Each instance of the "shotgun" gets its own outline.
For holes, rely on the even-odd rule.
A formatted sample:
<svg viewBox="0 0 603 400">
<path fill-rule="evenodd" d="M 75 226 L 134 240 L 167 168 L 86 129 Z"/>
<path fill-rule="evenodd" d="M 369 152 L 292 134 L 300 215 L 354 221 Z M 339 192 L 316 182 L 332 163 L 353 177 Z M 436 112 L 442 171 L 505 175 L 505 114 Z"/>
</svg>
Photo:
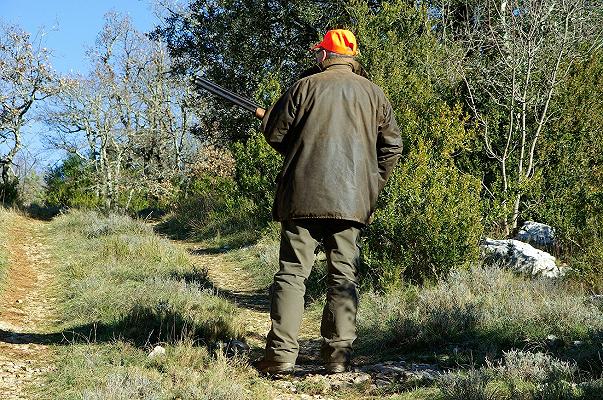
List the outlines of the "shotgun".
<svg viewBox="0 0 603 400">
<path fill-rule="evenodd" d="M 250 100 L 228 90 L 204 78 L 194 74 L 193 81 L 197 86 L 229 101 L 249 111 L 253 112 L 256 118 L 262 119 L 266 110 Z"/>
</svg>

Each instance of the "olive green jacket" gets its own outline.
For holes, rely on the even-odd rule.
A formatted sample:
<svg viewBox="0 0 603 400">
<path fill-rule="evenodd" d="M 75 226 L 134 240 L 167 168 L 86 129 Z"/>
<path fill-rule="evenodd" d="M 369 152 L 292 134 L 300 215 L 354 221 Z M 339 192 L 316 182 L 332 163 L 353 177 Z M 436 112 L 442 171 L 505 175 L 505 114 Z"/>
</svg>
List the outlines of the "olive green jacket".
<svg viewBox="0 0 603 400">
<path fill-rule="evenodd" d="M 354 71 L 361 71 L 360 63 L 346 58 L 331 58 L 321 64 L 321 72 L 304 77 L 292 85 L 266 113 L 262 122 L 262 129 L 267 142 L 284 157 L 283 166 L 277 178 L 277 188 L 273 211 L 273 218 L 278 221 L 303 218 L 328 218 L 343 219 L 367 224 L 376 204 L 378 194 L 385 184 L 402 151 L 402 143 L 391 105 L 380 88 Z"/>
</svg>

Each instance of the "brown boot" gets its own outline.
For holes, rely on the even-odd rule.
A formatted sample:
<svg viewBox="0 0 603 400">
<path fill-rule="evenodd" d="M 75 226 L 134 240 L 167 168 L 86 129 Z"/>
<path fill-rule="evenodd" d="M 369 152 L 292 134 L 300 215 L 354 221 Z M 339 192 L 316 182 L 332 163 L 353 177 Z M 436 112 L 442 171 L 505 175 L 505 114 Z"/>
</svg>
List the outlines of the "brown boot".
<svg viewBox="0 0 603 400">
<path fill-rule="evenodd" d="M 261 359 L 261 360 L 254 362 L 253 366 L 261 375 L 270 376 L 288 375 L 293 374 L 295 365 L 294 363 L 282 362 L 278 362 L 267 360 Z"/>
<path fill-rule="evenodd" d="M 352 368 L 350 364 L 345 362 L 329 362 L 325 364 L 326 373 L 329 374 L 334 374 L 348 372 L 352 371 Z"/>
</svg>

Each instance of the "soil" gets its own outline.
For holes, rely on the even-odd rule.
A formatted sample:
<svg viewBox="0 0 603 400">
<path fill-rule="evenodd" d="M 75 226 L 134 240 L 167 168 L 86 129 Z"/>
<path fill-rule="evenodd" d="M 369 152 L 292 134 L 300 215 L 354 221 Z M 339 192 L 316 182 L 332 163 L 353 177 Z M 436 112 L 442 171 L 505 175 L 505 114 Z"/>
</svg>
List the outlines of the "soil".
<svg viewBox="0 0 603 400">
<path fill-rule="evenodd" d="M 53 322 L 56 314 L 53 308 L 54 299 L 49 295 L 53 280 L 52 267 L 48 249 L 44 242 L 46 223 L 12 213 L 5 223 L 8 266 L 5 280 L 0 288 L 0 398 L 7 400 L 20 399 L 28 399 L 29 388 L 42 387 L 44 383 L 43 376 L 52 366 L 51 353 L 43 338 Z"/>
</svg>

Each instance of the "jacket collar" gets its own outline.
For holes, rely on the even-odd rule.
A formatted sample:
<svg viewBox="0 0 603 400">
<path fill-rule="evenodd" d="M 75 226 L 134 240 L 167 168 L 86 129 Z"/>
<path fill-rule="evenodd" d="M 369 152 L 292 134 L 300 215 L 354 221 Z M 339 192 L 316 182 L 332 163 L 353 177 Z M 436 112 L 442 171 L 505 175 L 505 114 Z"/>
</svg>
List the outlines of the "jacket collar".
<svg viewBox="0 0 603 400">
<path fill-rule="evenodd" d="M 331 67 L 336 68 L 350 68 L 355 74 L 359 75 L 368 79 L 369 75 L 359 62 L 358 62 L 352 58 L 347 58 L 337 57 L 325 60 L 302 72 L 299 79 L 307 77 L 314 74 L 322 72 Z"/>
<path fill-rule="evenodd" d="M 332 57 L 334 58 L 329 58 L 319 63 L 319 68 L 324 71 L 324 70 L 335 67 L 336 68 L 346 67 L 353 71 L 354 69 L 354 64 L 359 64 L 354 59 L 346 57 Z"/>
</svg>

